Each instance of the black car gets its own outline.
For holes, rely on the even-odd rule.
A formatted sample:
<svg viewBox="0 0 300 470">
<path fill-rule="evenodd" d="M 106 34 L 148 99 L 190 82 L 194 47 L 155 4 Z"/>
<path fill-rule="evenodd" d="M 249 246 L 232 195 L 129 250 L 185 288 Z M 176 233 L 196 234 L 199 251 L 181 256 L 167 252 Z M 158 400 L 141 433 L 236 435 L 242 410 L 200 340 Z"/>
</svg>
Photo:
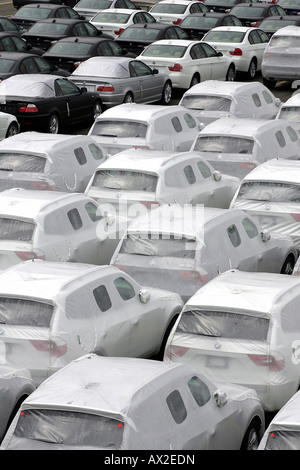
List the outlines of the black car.
<svg viewBox="0 0 300 470">
<path fill-rule="evenodd" d="M 56 67 L 49 63 L 42 57 L 38 55 L 34 54 L 18 52 L 13 53 L 9 52 L 0 52 L 0 80 L 6 79 L 14 75 L 34 74 L 53 74 L 63 76 L 68 76 L 71 74 L 65 70 Z"/>
<path fill-rule="evenodd" d="M 259 24 L 266 18 L 270 16 L 276 16 L 285 15 L 284 9 L 277 4 L 272 4 L 264 2 L 257 2 L 249 4 L 240 4 L 236 5 L 232 8 L 230 12 L 234 15 L 239 18 L 244 26 L 252 26 L 256 27 L 261 25 Z"/>
<path fill-rule="evenodd" d="M 22 33 L 25 32 L 24 28 L 20 26 L 18 26 L 11 20 L 10 19 L 3 16 L 0 16 L 0 32 L 4 32 L 2 31 L 8 32 L 12 32 L 19 36 L 21 36 Z"/>
<path fill-rule="evenodd" d="M 197 13 L 189 15 L 181 22 L 180 26 L 188 35 L 190 39 L 200 39 L 211 29 L 220 26 L 241 26 L 242 24 L 240 20 L 235 16 L 230 13 L 214 12 L 209 12 L 205 13 Z"/>
<path fill-rule="evenodd" d="M 19 36 L 12 32 L 0 32 L 0 52 L 18 52 L 29 53 L 34 54 L 41 55 L 45 52 L 39 48 L 33 48 L 30 43 L 29 43 Z"/>
<path fill-rule="evenodd" d="M 235 5 L 241 3 L 250 3 L 253 1 L 251 0 L 223 0 L 203 0 L 203 4 L 205 5 L 211 10 L 218 12 L 227 12 Z"/>
<path fill-rule="evenodd" d="M 187 33 L 179 26 L 163 23 L 155 22 L 157 23 L 148 23 L 131 25 L 124 29 L 116 39 L 115 37 L 115 42 L 136 56 L 140 54 L 146 46 L 157 40 L 166 39 L 188 39 Z"/>
<path fill-rule="evenodd" d="M 101 112 L 101 102 L 97 93 L 87 92 L 85 88 L 80 89 L 67 78 L 54 75 L 32 74 L 30 75 L 16 75 L 5 80 L 0 83 L 0 111 L 12 114 L 16 117 L 20 125 L 21 131 L 37 131 L 51 133 L 58 133 L 60 129 L 77 123 L 85 125 L 90 125 Z"/>
<path fill-rule="evenodd" d="M 68 6 L 52 4 L 34 3 L 35 4 L 26 5 L 17 10 L 14 15 L 11 16 L 10 19 L 20 26 L 27 30 L 34 24 L 38 21 L 43 20 L 47 18 L 60 18 L 85 19 L 85 17 L 79 14 L 72 8 Z"/>
<path fill-rule="evenodd" d="M 95 36 L 107 37 L 113 39 L 110 35 L 103 33 L 88 21 L 76 19 L 64 19 L 57 18 L 53 19 L 47 19 L 37 22 L 21 35 L 22 37 L 32 44 L 32 46 L 40 48 L 47 52 L 52 42 L 57 41 L 63 38 L 71 36 Z"/>
<path fill-rule="evenodd" d="M 300 16 L 296 15 L 286 15 L 284 16 L 275 16 L 269 17 L 263 20 L 260 24 L 260 29 L 264 30 L 267 35 L 271 38 L 271 37 L 277 30 L 281 28 L 289 25 L 293 25 L 300 26 Z"/>
<path fill-rule="evenodd" d="M 72 7 L 74 7 L 76 4 L 78 0 L 40 0 L 40 3 L 47 4 L 51 3 L 52 4 L 66 5 Z M 37 3 L 36 0 L 13 0 L 13 4 L 14 8 L 18 9 L 23 6 L 26 5 L 34 3 Z"/>
<path fill-rule="evenodd" d="M 288 15 L 296 15 L 300 13 L 300 1 L 298 0 L 278 0 L 277 4 L 281 6 L 285 11 L 285 14 Z"/>
<path fill-rule="evenodd" d="M 116 56 L 125 57 L 123 56 L 135 57 L 135 54 L 129 53 L 112 39 L 97 37 L 68 37 L 58 41 L 49 48 L 42 56 L 50 63 L 71 72 L 75 70 L 78 63 L 94 56 Z"/>
</svg>

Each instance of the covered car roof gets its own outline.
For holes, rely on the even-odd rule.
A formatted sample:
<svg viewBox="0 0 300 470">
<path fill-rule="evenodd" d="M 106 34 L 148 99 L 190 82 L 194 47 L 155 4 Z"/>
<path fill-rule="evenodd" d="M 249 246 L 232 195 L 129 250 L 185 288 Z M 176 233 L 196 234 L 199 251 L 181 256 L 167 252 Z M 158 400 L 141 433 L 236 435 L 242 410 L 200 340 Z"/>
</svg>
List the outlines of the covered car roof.
<svg viewBox="0 0 300 470">
<path fill-rule="evenodd" d="M 20 75 L 15 75 L 4 80 L 0 84 L 0 101 L 3 102 L 3 98 L 5 101 L 5 96 L 23 96 L 35 98 L 41 97 L 42 98 L 46 98 L 55 96 L 54 84 L 56 79 L 62 79 L 62 77 L 60 76 L 45 74 L 22 74 Z"/>
<path fill-rule="evenodd" d="M 92 57 L 82 62 L 75 70 L 70 76 L 80 76 L 82 75 L 92 77 L 105 77 L 113 79 L 120 78 L 126 78 L 130 77 L 129 64 L 134 59 L 127 57 L 111 56 L 107 57 L 103 57 L 95 56 L 97 57 Z"/>
<path fill-rule="evenodd" d="M 287 182 L 291 183 L 300 184 L 300 160 L 278 159 L 272 159 L 258 166 L 245 176 L 243 181 L 262 181 L 274 181 Z"/>
<path fill-rule="evenodd" d="M 258 89 L 266 89 L 266 87 L 261 83 L 257 81 L 250 82 L 232 81 L 206 80 L 202 82 L 195 85 L 189 89 L 185 91 L 184 95 L 193 94 L 206 94 L 206 93 L 232 97 L 239 93 L 249 93 Z"/>
<path fill-rule="evenodd" d="M 276 31 L 273 35 L 274 36 L 300 36 L 300 30 L 299 26 L 295 25 L 289 25 L 284 27 L 283 27 Z"/>
<path fill-rule="evenodd" d="M 178 113 L 185 113 L 189 111 L 181 106 L 177 105 L 170 105 L 166 106 L 162 105 L 129 103 L 124 103 L 105 110 L 101 115 L 96 118 L 95 122 L 104 120 L 104 122 L 107 118 L 119 120 L 141 121 L 150 122 L 158 117 L 164 116 L 169 114 L 178 115 Z"/>
<path fill-rule="evenodd" d="M 230 117 L 228 118 L 221 118 L 209 124 L 203 129 L 202 129 L 198 135 L 199 138 L 203 135 L 211 135 L 215 134 L 219 135 L 246 136 L 253 139 L 266 131 L 270 129 L 280 129 L 287 123 L 282 120 L 263 119 L 239 118 Z"/>
</svg>

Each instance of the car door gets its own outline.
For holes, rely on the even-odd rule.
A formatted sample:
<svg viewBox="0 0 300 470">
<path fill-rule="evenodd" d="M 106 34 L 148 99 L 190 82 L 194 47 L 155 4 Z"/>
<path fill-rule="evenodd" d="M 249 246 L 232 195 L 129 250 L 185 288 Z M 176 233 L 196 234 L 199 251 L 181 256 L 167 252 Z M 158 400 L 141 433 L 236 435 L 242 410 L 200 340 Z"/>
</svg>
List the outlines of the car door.
<svg viewBox="0 0 300 470">
<path fill-rule="evenodd" d="M 135 102 L 141 102 L 154 101 L 159 99 L 162 95 L 162 79 L 161 75 L 157 74 L 153 74 L 149 66 L 142 62 L 143 61 L 134 60 L 130 62 L 129 71 L 130 69 L 130 75 L 136 84 L 139 91 L 138 99 L 135 95 Z"/>
<path fill-rule="evenodd" d="M 257 30 L 255 29 L 250 32 L 248 37 L 249 43 L 250 43 L 252 47 L 250 48 L 252 49 L 251 53 L 252 57 L 256 56 L 257 60 L 257 67 L 259 71 L 260 69 L 263 56 L 266 46 L 267 42 L 269 42 L 269 37 L 265 34 L 266 37 L 264 41 L 264 34 L 259 34 Z"/>
<path fill-rule="evenodd" d="M 85 93 L 81 93 L 79 88 L 73 83 L 69 80 L 63 78 L 55 80 L 55 89 L 58 95 L 65 100 L 66 110 L 65 118 L 68 122 L 77 121 L 83 120 L 84 115 L 90 117 L 91 113 L 91 105 L 90 100 Z"/>
<path fill-rule="evenodd" d="M 196 43 L 191 48 L 189 53 L 190 57 L 189 64 L 191 68 L 191 77 L 196 73 L 200 73 L 200 82 L 211 79 L 211 73 L 212 67 L 210 58 L 208 57 L 202 44 Z"/>
<path fill-rule="evenodd" d="M 208 44 L 203 43 L 203 47 L 205 51 L 206 56 L 209 58 L 211 65 L 211 79 L 215 80 L 220 79 L 225 79 L 226 77 L 227 72 L 228 68 L 228 62 L 227 57 L 223 55 L 219 56 L 217 52 L 213 47 Z"/>
</svg>

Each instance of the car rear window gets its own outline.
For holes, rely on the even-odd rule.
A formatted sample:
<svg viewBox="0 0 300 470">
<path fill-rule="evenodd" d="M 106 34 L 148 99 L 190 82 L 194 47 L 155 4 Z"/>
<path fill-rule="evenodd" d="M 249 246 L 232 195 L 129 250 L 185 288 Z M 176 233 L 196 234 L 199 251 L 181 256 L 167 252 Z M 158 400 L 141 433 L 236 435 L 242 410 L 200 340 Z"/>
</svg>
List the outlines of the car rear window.
<svg viewBox="0 0 300 470">
<path fill-rule="evenodd" d="M 136 121 L 130 121 L 126 120 L 122 121 L 114 120 L 100 120 L 96 121 L 92 131 L 92 135 L 96 135 L 106 137 L 131 138 L 131 137 L 138 138 L 145 138 L 147 131 L 148 127 L 147 123 Z"/>
<path fill-rule="evenodd" d="M 52 10 L 48 8 L 34 8 L 23 6 L 21 9 L 17 10 L 14 14 L 15 17 L 29 18 L 36 19 L 43 19 L 47 18 L 50 14 Z"/>
<path fill-rule="evenodd" d="M 300 431 L 292 431 L 281 429 L 279 430 L 272 430 L 269 432 L 265 448 L 265 450 L 300 450 Z"/>
<path fill-rule="evenodd" d="M 89 413 L 60 410 L 34 409 L 28 409 L 21 412 L 14 433 L 16 437 L 23 438 L 56 444 L 63 444 L 67 446 L 88 446 L 102 448 L 116 449 L 120 448 L 123 439 L 124 423 L 116 419 Z"/>
<path fill-rule="evenodd" d="M 35 227 L 34 223 L 22 221 L 23 220 L 11 219 L 2 217 L 0 220 L 0 240 L 6 240 L 27 241 L 31 241 L 33 233 Z"/>
<path fill-rule="evenodd" d="M 284 119 L 290 122 L 299 122 L 300 120 L 300 107 L 298 106 L 288 106 L 284 107 L 284 105 L 281 109 L 278 117 L 281 119 Z"/>
<path fill-rule="evenodd" d="M 158 178 L 156 175 L 145 173 L 132 171 L 114 170 L 101 170 L 96 173 L 92 183 L 92 188 L 111 189 L 121 191 L 123 190 L 134 191 L 155 192 Z"/>
<path fill-rule="evenodd" d="M 92 45 L 87 43 L 61 41 L 63 42 L 58 42 L 53 45 L 47 52 L 47 53 L 56 54 L 73 55 L 77 56 L 84 55 L 88 55 L 92 49 Z"/>
<path fill-rule="evenodd" d="M 184 19 L 180 25 L 181 27 L 192 26 L 200 28 L 202 27 L 211 29 L 212 28 L 217 24 L 219 18 L 210 17 L 204 16 L 200 17 L 196 16 L 195 17 L 191 15 Z"/>
<path fill-rule="evenodd" d="M 120 249 L 120 253 L 126 253 L 145 256 L 166 257 L 170 257 L 194 259 L 197 243 L 195 239 L 182 237 L 183 238 L 177 238 L 173 235 L 150 233 L 146 234 L 128 234 L 126 239 L 124 239 Z"/>
<path fill-rule="evenodd" d="M 226 311 L 200 310 L 195 309 L 191 310 L 186 310 L 182 315 L 177 327 L 177 332 L 184 333 L 207 336 L 249 340 L 266 341 L 269 327 L 269 318 L 257 314 L 241 312 L 237 313 Z"/>
<path fill-rule="evenodd" d="M 183 98 L 181 104 L 186 108 L 190 109 L 212 111 L 220 111 L 229 112 L 232 101 L 232 99 L 221 96 L 197 95 L 188 95 Z"/>
<path fill-rule="evenodd" d="M 149 46 L 143 51 L 142 56 L 150 56 L 164 58 L 179 58 L 183 57 L 187 49 L 188 48 L 184 46 L 174 45 L 165 44 L 163 45 L 156 44 L 154 44 Z"/>
<path fill-rule="evenodd" d="M 264 8 L 257 7 L 253 7 L 251 4 L 251 8 L 242 6 L 236 6 L 232 9 L 231 13 L 236 16 L 239 17 L 255 18 L 259 17 L 258 18 L 262 16 L 264 11 Z"/>
<path fill-rule="evenodd" d="M 14 298 L 0 297 L 0 324 L 15 325 L 38 327 L 50 327 L 50 324 L 54 309 L 53 305 L 31 300 Z"/>
<path fill-rule="evenodd" d="M 93 17 L 92 21 L 94 22 L 109 23 L 118 23 L 123 24 L 127 23 L 130 17 L 131 13 L 129 14 L 121 13 L 105 12 L 101 11 Z"/>
<path fill-rule="evenodd" d="M 0 72 L 2 73 L 6 73 L 10 72 L 13 67 L 15 63 L 15 60 L 11 59 L 9 59 L 1 58 L 0 63 Z"/>
<path fill-rule="evenodd" d="M 0 171 L 28 172 L 35 173 L 43 173 L 45 168 L 46 161 L 46 157 L 35 155 L 29 154 L 7 153 L 0 153 Z"/>
<path fill-rule="evenodd" d="M 76 8 L 81 8 L 100 9 L 106 9 L 110 7 L 112 2 L 110 1 L 112 0 L 81 0 L 76 4 Z"/>
<path fill-rule="evenodd" d="M 211 136 L 201 136 L 200 134 L 196 141 L 194 150 L 204 152 L 230 153 L 252 154 L 254 144 L 253 140 L 245 138 L 234 137 L 228 136 L 219 136 L 215 135 Z"/>
<path fill-rule="evenodd" d="M 37 22 L 30 27 L 30 35 L 34 34 L 49 35 L 54 35 L 54 37 L 58 35 L 64 34 L 67 29 L 68 25 L 63 23 L 53 22 L 55 23 Z"/>
<path fill-rule="evenodd" d="M 294 47 L 298 48 L 300 45 L 300 37 L 294 36 L 284 36 L 286 35 L 281 36 L 273 35 L 271 39 L 269 44 L 269 48 L 274 47 L 280 47 L 284 48 L 289 47 Z"/>
<path fill-rule="evenodd" d="M 230 43 L 241 43 L 243 40 L 245 36 L 245 32 L 233 31 L 227 31 L 221 30 L 219 31 L 211 31 L 206 34 L 204 38 L 205 42 L 211 42 Z"/>
<path fill-rule="evenodd" d="M 275 202 L 287 202 L 300 203 L 300 184 L 294 184 L 274 182 L 246 182 L 241 185 L 237 198 L 237 199 L 248 200 L 260 201 Z"/>
<path fill-rule="evenodd" d="M 274 19 L 270 17 L 269 17 L 267 21 L 263 21 L 260 25 L 261 30 L 262 29 L 266 32 L 268 31 L 273 32 L 278 29 L 288 25 L 295 25 L 297 21 L 293 20 L 284 19 L 286 20 L 276 19 Z"/>
</svg>

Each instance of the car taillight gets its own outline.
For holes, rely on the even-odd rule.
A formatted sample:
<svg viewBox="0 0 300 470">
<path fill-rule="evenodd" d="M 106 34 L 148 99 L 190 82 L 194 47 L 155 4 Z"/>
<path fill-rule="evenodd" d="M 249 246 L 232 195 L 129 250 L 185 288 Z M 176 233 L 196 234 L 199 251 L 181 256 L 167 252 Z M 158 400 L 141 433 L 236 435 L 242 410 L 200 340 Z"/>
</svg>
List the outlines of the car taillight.
<svg viewBox="0 0 300 470">
<path fill-rule="evenodd" d="M 247 169 L 245 170 L 250 170 L 250 171 L 254 169 L 257 166 L 253 163 L 243 162 L 240 162 L 240 165 L 241 167 Z"/>
<path fill-rule="evenodd" d="M 229 51 L 230 55 L 242 56 L 243 54 L 242 50 L 240 48 L 236 48 L 232 51 Z"/>
<path fill-rule="evenodd" d="M 38 108 L 33 104 L 29 104 L 22 106 L 19 108 L 19 112 L 32 113 L 38 112 Z"/>
<path fill-rule="evenodd" d="M 300 222 L 300 214 L 293 213 L 291 214 L 290 214 L 296 222 Z"/>
<path fill-rule="evenodd" d="M 25 261 L 35 259 L 40 259 L 45 260 L 45 254 L 39 253 L 41 254 L 37 254 L 33 252 L 22 252 L 18 251 L 14 253 L 23 261 Z"/>
<path fill-rule="evenodd" d="M 285 366 L 285 362 L 284 358 L 280 357 L 281 358 L 276 358 L 272 355 L 267 355 L 251 354 L 247 356 L 255 363 L 255 365 L 262 367 L 268 367 L 270 371 L 274 371 L 273 372 L 282 370 Z"/>
<path fill-rule="evenodd" d="M 100 85 L 97 87 L 97 91 L 104 92 L 113 92 L 114 90 L 114 89 L 113 85 L 109 84 L 102 84 L 104 85 Z"/>
<path fill-rule="evenodd" d="M 264 60 L 265 60 L 273 56 L 273 53 L 269 52 L 266 52 L 264 55 Z"/>
<path fill-rule="evenodd" d="M 171 22 L 175 25 L 179 25 L 182 21 L 183 20 L 179 18 L 174 21 Z"/>
<path fill-rule="evenodd" d="M 158 202 L 154 201 L 138 201 L 143 205 L 149 210 L 155 209 L 155 208 L 159 207 L 160 204 Z"/>
<path fill-rule="evenodd" d="M 44 181 L 32 181 L 31 183 L 35 188 L 39 190 L 43 190 L 54 191 L 56 189 L 55 185 L 52 185 Z"/>
<path fill-rule="evenodd" d="M 180 64 L 176 63 L 172 66 L 170 66 L 167 68 L 171 71 L 177 72 L 181 72 L 182 68 L 183 68 Z"/>
<path fill-rule="evenodd" d="M 124 28 L 120 28 L 119 30 L 116 30 L 115 29 L 114 34 L 119 35 L 123 30 L 124 32 Z"/>
<path fill-rule="evenodd" d="M 259 21 L 255 21 L 257 22 L 251 22 L 250 26 L 251 24 L 251 27 L 258 27 L 259 26 L 261 22 Z"/>
<path fill-rule="evenodd" d="M 118 265 L 114 265 L 115 267 L 123 271 L 126 271 L 127 269 L 127 267 L 126 266 Z"/>
<path fill-rule="evenodd" d="M 74 64 L 73 64 L 76 69 L 82 62 L 83 61 L 76 61 L 78 62 L 74 62 Z"/>
<path fill-rule="evenodd" d="M 39 351 L 44 352 L 49 352 L 51 356 L 59 357 L 64 355 L 67 351 L 67 345 L 64 343 L 60 345 L 57 345 L 54 341 L 48 340 L 30 340 L 31 344 Z"/>
<path fill-rule="evenodd" d="M 188 350 L 188 348 L 179 346 L 171 345 L 170 345 L 166 347 L 164 355 L 164 359 L 168 359 L 169 360 L 173 357 L 179 358 L 183 356 Z"/>
<path fill-rule="evenodd" d="M 185 280 L 192 281 L 196 284 L 202 285 L 208 282 L 208 274 L 205 274 L 203 275 L 196 271 L 190 270 L 178 270 L 179 273 Z"/>
</svg>

